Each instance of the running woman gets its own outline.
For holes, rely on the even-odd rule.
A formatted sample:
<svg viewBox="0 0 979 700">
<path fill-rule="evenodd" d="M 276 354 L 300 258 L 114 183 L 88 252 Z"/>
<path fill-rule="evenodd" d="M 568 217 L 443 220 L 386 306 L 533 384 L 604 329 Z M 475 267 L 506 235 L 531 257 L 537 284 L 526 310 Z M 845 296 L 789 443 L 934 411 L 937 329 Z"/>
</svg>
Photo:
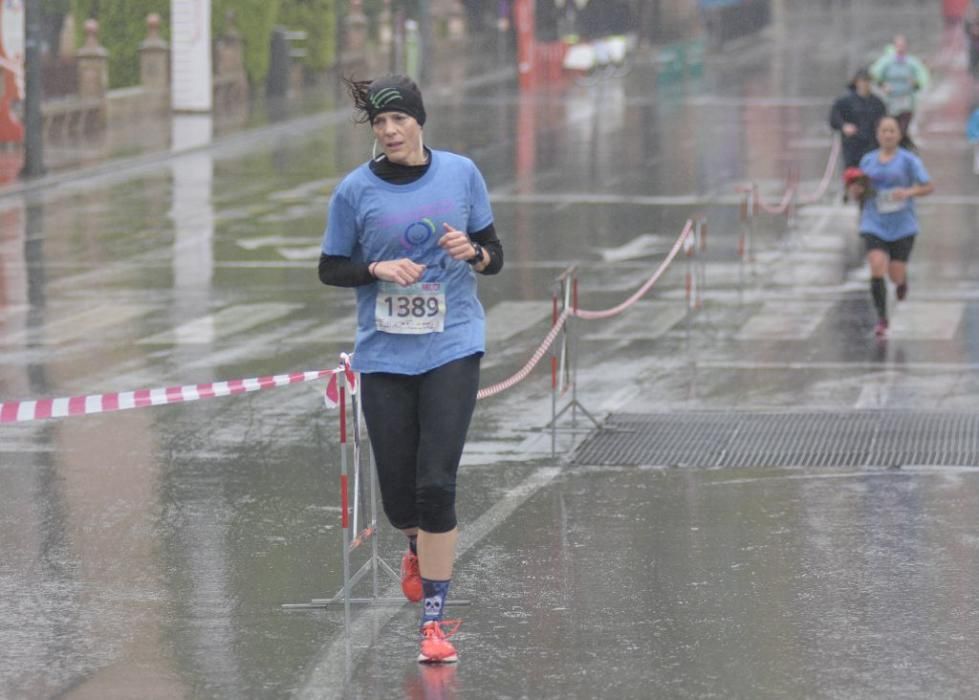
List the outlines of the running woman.
<svg viewBox="0 0 979 700">
<path fill-rule="evenodd" d="M 864 156 L 860 163 L 860 170 L 866 175 L 874 196 L 864 198 L 865 190 L 861 185 L 851 185 L 850 196 L 863 201 L 860 222 L 860 235 L 864 241 L 871 275 L 871 293 L 878 319 L 875 328 L 875 336 L 885 338 L 888 328 L 886 274 L 896 286 L 897 300 L 904 300 L 908 294 L 907 265 L 919 227 L 913 199 L 933 193 L 934 187 L 921 159 L 915 154 L 899 146 L 902 134 L 897 118 L 887 115 L 879 123 L 876 136 L 880 147 Z"/>
<path fill-rule="evenodd" d="M 405 533 L 408 546 L 401 563 L 402 591 L 411 602 L 422 602 L 419 662 L 455 662 L 458 654 L 443 628 L 443 611 L 453 571 L 457 533 L 455 504 L 457 472 L 478 389 L 480 359 L 484 352 L 484 312 L 477 296 L 477 274 L 496 274 L 503 266 L 503 250 L 495 229 L 485 181 L 471 159 L 423 145 L 426 114 L 420 89 L 409 77 L 394 75 L 371 81 L 344 80 L 357 112 L 356 122 L 369 124 L 381 153 L 347 175 L 332 193 L 318 274 L 324 284 L 356 288 L 358 325 L 352 367 L 361 373 L 362 404 L 376 463 L 384 511 L 391 524 Z"/>
<path fill-rule="evenodd" d="M 929 70 L 918 58 L 908 52 L 908 42 L 905 36 L 899 34 L 894 37 L 893 44 L 886 48 L 884 54 L 870 67 L 870 73 L 884 91 L 888 114 L 897 119 L 902 135 L 902 146 L 913 147 L 909 132 L 911 123 L 916 106 L 917 94 L 927 88 L 930 78 Z"/>
</svg>

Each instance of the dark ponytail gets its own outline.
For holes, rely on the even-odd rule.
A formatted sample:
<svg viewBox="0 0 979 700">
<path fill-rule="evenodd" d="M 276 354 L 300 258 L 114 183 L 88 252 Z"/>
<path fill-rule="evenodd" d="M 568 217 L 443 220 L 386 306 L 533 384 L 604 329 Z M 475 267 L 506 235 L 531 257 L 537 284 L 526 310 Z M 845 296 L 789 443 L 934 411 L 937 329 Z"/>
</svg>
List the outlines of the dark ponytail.
<svg viewBox="0 0 979 700">
<path fill-rule="evenodd" d="M 371 119 L 371 106 L 368 95 L 372 81 L 368 80 L 355 80 L 342 75 L 341 79 L 348 93 L 353 101 L 356 112 L 355 123 L 370 123 Z"/>
</svg>

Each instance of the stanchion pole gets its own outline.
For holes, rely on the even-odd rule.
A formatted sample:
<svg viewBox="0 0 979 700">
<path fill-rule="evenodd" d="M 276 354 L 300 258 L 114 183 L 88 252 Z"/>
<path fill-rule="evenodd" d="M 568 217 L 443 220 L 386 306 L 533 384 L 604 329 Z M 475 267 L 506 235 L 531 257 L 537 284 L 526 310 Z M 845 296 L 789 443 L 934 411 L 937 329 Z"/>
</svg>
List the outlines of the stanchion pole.
<svg viewBox="0 0 979 700">
<path fill-rule="evenodd" d="M 578 405 L 577 394 L 577 344 L 578 340 L 577 331 L 577 320 L 574 318 L 578 308 L 578 280 L 575 268 L 572 274 L 571 287 L 571 306 L 572 312 L 566 321 L 570 323 L 573 322 L 573 325 L 568 327 L 569 342 L 569 362 L 571 369 L 572 401 L 572 430 L 576 430 L 576 417 Z"/>
<path fill-rule="evenodd" d="M 350 549 L 351 539 L 349 527 L 348 467 L 347 452 L 346 407 L 346 372 L 341 370 L 338 374 L 338 388 L 339 392 L 341 471 L 340 479 L 341 499 L 342 553 L 343 587 L 343 600 L 345 633 L 349 644 L 351 586 L 350 581 Z"/>
<path fill-rule="evenodd" d="M 378 536 L 378 482 L 374 457 L 368 442 L 363 444 L 362 409 L 355 383 L 360 380 L 355 376 L 348 381 L 347 373 L 350 369 L 349 357 L 343 354 L 341 364 L 336 373 L 340 437 L 340 491 L 342 566 L 342 585 L 331 598 L 314 598 L 306 603 L 283 603 L 282 609 L 303 610 L 344 606 L 344 626 L 348 647 L 350 643 L 351 604 L 402 605 L 406 602 L 402 596 L 381 597 L 379 575 L 384 574 L 390 577 L 392 583 L 400 583 L 400 575 L 380 556 Z M 359 532 L 356 528 L 356 514 L 352 528 L 350 482 L 348 420 L 352 420 L 354 482 L 357 488 L 352 495 L 355 515 L 359 502 L 364 521 L 370 519 Z M 365 562 L 355 573 L 351 573 L 351 554 L 365 544 L 367 539 L 372 539 L 370 553 Z M 355 597 L 355 588 L 367 574 L 369 569 L 372 574 L 370 597 Z M 471 605 L 469 600 L 455 598 L 450 601 L 453 606 Z M 370 470 L 367 479 L 357 476 L 363 468 Z M 368 483 L 369 495 L 362 494 L 364 482 Z M 347 396 L 352 413 L 348 413 Z"/>
<path fill-rule="evenodd" d="M 579 302 L 578 291 L 577 266 L 569 266 L 555 281 L 554 311 L 553 318 L 554 325 L 563 316 L 562 340 L 560 353 L 552 344 L 552 419 L 550 425 L 552 432 L 552 449 L 556 456 L 556 436 L 558 419 L 570 409 L 571 413 L 571 434 L 578 432 L 576 425 L 579 411 L 592 422 L 595 427 L 600 427 L 599 423 L 577 398 L 577 349 L 578 337 L 573 326 Z M 571 390 L 570 401 L 558 411 L 557 399 L 569 386 Z M 560 295 L 560 314 L 557 299 Z"/>
<path fill-rule="evenodd" d="M 558 363 L 556 349 L 552 347 L 551 354 L 552 395 L 552 409 L 551 436 L 552 458 L 556 457 L 557 396 L 558 374 Z"/>
<path fill-rule="evenodd" d="M 751 189 L 749 188 L 742 193 L 743 195 L 740 207 L 739 217 L 740 221 L 740 228 L 737 252 L 740 259 L 743 263 L 746 250 L 746 244 L 748 221 L 750 215 L 749 211 L 750 205 L 750 195 Z"/>
<path fill-rule="evenodd" d="M 557 352 L 556 345 L 552 344 L 550 354 L 551 365 L 552 395 L 551 407 L 552 411 L 551 430 L 551 437 L 552 459 L 556 457 L 556 435 L 557 413 L 557 387 L 558 367 Z M 559 283 L 555 283 L 552 293 L 552 329 L 558 322 L 558 297 L 560 289 Z"/>
<path fill-rule="evenodd" d="M 704 265 L 703 258 L 700 254 L 704 249 L 704 231 L 705 221 L 703 216 L 698 216 L 696 224 L 693 230 L 694 255 L 693 274 L 694 292 L 693 309 L 699 311 L 703 303 L 703 271 Z"/>
<path fill-rule="evenodd" d="M 375 478 L 369 442 L 363 443 L 363 417 L 359 388 L 360 376 L 355 376 L 355 382 L 358 389 L 350 394 L 353 417 L 353 431 L 355 482 L 355 506 L 360 503 L 363 478 L 363 470 L 367 468 L 368 494 L 369 510 L 362 515 L 366 525 L 363 531 L 359 530 L 355 511 L 353 530 L 359 537 L 362 532 L 371 538 L 371 551 L 370 555 L 372 580 L 371 585 L 372 595 L 376 600 L 379 596 L 378 570 L 380 559 L 378 552 L 375 488 Z"/>
</svg>

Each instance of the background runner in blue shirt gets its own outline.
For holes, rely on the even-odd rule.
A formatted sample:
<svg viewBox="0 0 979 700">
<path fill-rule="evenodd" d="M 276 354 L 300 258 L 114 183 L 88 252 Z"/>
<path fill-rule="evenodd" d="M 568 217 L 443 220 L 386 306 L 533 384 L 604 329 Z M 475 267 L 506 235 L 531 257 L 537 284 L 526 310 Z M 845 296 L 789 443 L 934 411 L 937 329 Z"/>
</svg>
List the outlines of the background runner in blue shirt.
<svg viewBox="0 0 979 700">
<path fill-rule="evenodd" d="M 877 138 L 880 148 L 867 154 L 861 159 L 860 168 L 867 176 L 872 192 L 851 191 L 851 195 L 864 202 L 860 222 L 860 232 L 865 244 L 871 275 L 871 293 L 878 317 L 874 333 L 879 337 L 886 336 L 888 325 L 885 273 L 896 286 L 897 300 L 904 300 L 908 294 L 907 267 L 914 241 L 919 229 L 913 198 L 930 194 L 934 187 L 921 159 L 915 154 L 900 147 L 901 133 L 897 119 L 888 116 L 881 119 L 877 129 Z"/>
</svg>

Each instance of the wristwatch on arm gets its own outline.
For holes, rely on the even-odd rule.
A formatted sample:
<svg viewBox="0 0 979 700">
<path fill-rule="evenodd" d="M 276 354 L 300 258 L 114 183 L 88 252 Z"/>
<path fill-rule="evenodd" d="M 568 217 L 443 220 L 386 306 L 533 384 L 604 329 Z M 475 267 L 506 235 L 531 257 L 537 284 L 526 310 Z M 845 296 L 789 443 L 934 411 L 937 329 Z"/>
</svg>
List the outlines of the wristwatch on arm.
<svg viewBox="0 0 979 700">
<path fill-rule="evenodd" d="M 475 255 L 471 258 L 466 260 L 467 263 L 474 266 L 480 264 L 483 260 L 483 247 L 478 243 L 474 241 L 470 241 L 473 248 Z"/>
</svg>

